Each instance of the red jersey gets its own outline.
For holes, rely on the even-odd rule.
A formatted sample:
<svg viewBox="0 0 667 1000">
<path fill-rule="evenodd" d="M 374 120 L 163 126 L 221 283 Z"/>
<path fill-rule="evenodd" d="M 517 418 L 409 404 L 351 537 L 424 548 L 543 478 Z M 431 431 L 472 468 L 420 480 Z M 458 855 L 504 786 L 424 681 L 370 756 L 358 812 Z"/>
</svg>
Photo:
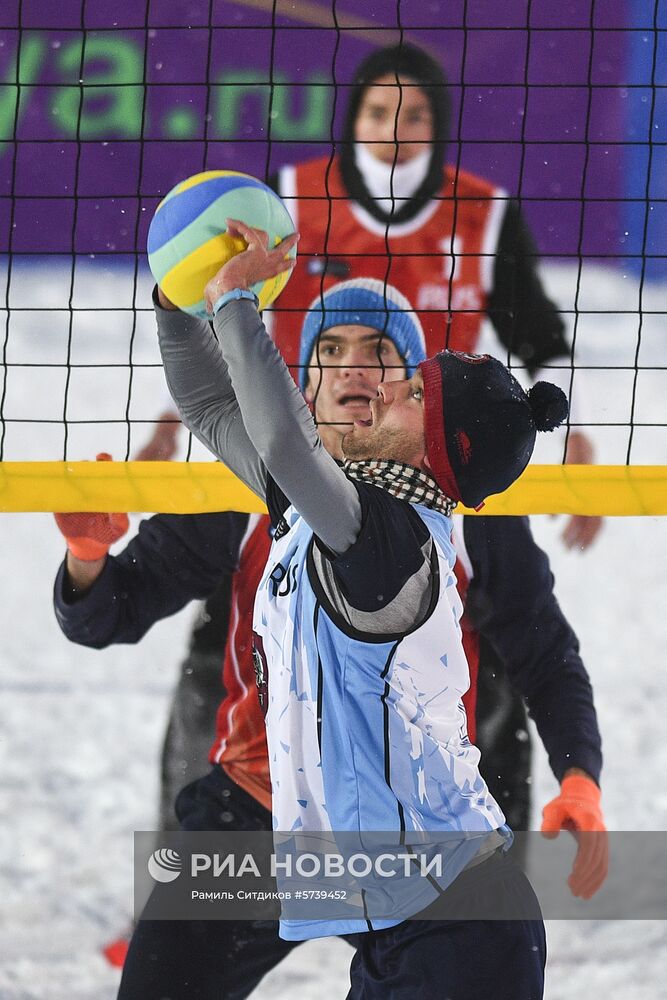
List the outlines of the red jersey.
<svg viewBox="0 0 667 1000">
<path fill-rule="evenodd" d="M 216 720 L 216 737 L 208 756 L 211 763 L 219 763 L 233 780 L 266 808 L 271 811 L 271 795 L 265 726 L 257 691 L 252 651 L 252 620 L 255 597 L 268 557 L 271 544 L 269 516 L 251 515 L 246 533 L 241 545 L 239 565 L 233 577 L 228 632 L 223 665 L 223 683 L 227 693 L 218 709 Z"/>
<path fill-rule="evenodd" d="M 399 289 L 415 307 L 424 329 L 428 356 L 447 346 L 464 351 L 474 351 L 492 286 L 494 261 L 505 205 L 505 193 L 482 179 L 452 167 L 446 168 L 442 189 L 411 221 L 387 227 L 350 198 L 344 187 L 338 160 L 327 157 L 284 169 L 280 172 L 278 188 L 301 235 L 294 274 L 272 310 L 270 327 L 274 340 L 290 366 L 298 362 L 300 332 L 304 314 L 314 299 L 337 281 L 361 276 L 385 280 Z"/>
<path fill-rule="evenodd" d="M 258 698 L 252 651 L 252 619 L 254 600 L 268 557 L 271 541 L 268 516 L 252 515 L 242 545 L 239 565 L 233 580 L 228 634 L 223 667 L 223 680 L 227 693 L 218 710 L 216 722 L 216 737 L 209 755 L 210 762 L 220 764 L 233 781 L 251 795 L 267 809 L 271 811 L 271 791 L 264 719 Z M 468 731 L 471 741 L 475 742 L 475 714 L 479 643 L 477 634 L 466 625 L 465 614 L 461 621 L 464 649 L 469 664 L 471 685 L 463 700 L 468 720 Z M 457 559 L 455 570 L 459 592 L 464 603 L 469 577 L 461 560 Z"/>
</svg>

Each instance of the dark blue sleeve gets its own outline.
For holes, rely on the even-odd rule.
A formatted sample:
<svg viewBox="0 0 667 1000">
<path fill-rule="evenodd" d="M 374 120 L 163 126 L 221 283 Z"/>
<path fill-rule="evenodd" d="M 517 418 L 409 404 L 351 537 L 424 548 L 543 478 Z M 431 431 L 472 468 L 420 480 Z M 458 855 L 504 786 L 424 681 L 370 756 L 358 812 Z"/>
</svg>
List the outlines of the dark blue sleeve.
<svg viewBox="0 0 667 1000">
<path fill-rule="evenodd" d="M 464 538 L 473 569 L 473 575 L 466 601 L 466 612 L 472 624 L 492 645 L 503 662 L 514 685 L 524 698 L 549 757 L 550 766 L 559 782 L 568 767 L 581 767 L 598 782 L 602 763 L 601 742 L 590 681 L 580 656 L 578 640 L 562 612 L 553 592 L 553 580 L 547 556 L 534 541 L 527 518 L 503 517 L 464 517 Z"/>
<path fill-rule="evenodd" d="M 156 515 L 141 522 L 138 533 L 118 556 L 109 556 L 100 576 L 89 590 L 79 597 L 72 593 L 64 562 L 59 569 L 54 588 L 55 614 L 62 631 L 70 641 L 95 648 L 103 648 L 113 643 L 137 643 L 154 623 L 177 612 L 190 601 L 208 596 L 225 577 L 231 575 L 237 566 L 240 545 L 249 517 L 245 514 L 223 513 L 188 515 Z"/>
<path fill-rule="evenodd" d="M 425 560 L 425 549 L 430 539 L 428 529 L 409 503 L 397 499 L 383 489 L 365 483 L 355 482 L 362 506 L 362 526 L 356 542 L 342 554 L 331 560 L 333 571 L 348 602 L 357 610 L 373 612 L 391 603 L 403 589 L 407 582 L 423 567 Z"/>
<path fill-rule="evenodd" d="M 537 249 L 531 233 L 516 201 L 510 201 L 507 205 L 494 258 L 493 286 L 487 304 L 487 312 L 499 338 L 509 353 L 516 354 L 523 362 L 531 375 L 539 368 L 558 358 L 569 358 L 570 350 L 565 334 L 565 325 L 562 316 L 546 294 L 539 275 Z"/>
</svg>

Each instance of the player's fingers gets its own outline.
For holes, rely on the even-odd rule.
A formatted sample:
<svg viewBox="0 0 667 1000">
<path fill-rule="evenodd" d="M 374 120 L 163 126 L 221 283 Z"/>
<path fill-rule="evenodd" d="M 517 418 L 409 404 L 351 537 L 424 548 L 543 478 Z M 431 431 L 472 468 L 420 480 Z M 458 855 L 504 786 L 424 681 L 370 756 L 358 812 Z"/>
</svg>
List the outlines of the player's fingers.
<svg viewBox="0 0 667 1000">
<path fill-rule="evenodd" d="M 296 260 L 292 259 L 286 260 L 283 259 L 276 264 L 273 270 L 279 273 L 291 270 L 296 264 Z"/>
<path fill-rule="evenodd" d="M 590 840 L 589 851 L 590 856 L 587 864 L 578 877 L 578 895 L 585 899 L 591 898 L 598 890 L 604 882 L 608 873 L 609 861 L 609 851 L 608 836 L 606 831 L 595 831 L 585 834 L 586 838 Z"/>
<path fill-rule="evenodd" d="M 263 266 L 253 277 L 253 284 L 257 281 L 267 280 L 281 273 L 292 270 L 296 263 L 296 259 L 291 259 L 285 260 L 284 257 L 276 258 L 268 256 Z"/>
<path fill-rule="evenodd" d="M 578 844 L 577 854 L 568 883 L 574 895 L 586 899 L 591 898 L 604 882 L 608 871 L 608 837 L 606 831 L 587 831 L 575 834 Z"/>
<path fill-rule="evenodd" d="M 249 226 L 240 220 L 229 218 L 226 220 L 227 230 L 233 235 L 240 235 L 248 244 L 248 249 L 252 249 L 255 247 L 260 247 L 264 249 L 268 248 L 268 234 L 263 230 Z"/>
<path fill-rule="evenodd" d="M 585 538 L 585 527 L 584 522 L 588 519 L 580 515 L 573 515 L 568 519 L 562 536 L 564 544 L 568 549 L 583 548 L 582 539 Z"/>
<path fill-rule="evenodd" d="M 580 896 L 582 888 L 585 883 L 588 872 L 594 860 L 595 854 L 595 848 L 589 835 L 574 831 L 573 834 L 577 843 L 577 851 L 570 875 L 568 879 L 568 883 L 574 895 Z"/>
<path fill-rule="evenodd" d="M 586 898 L 590 898 L 602 886 L 606 879 L 609 871 L 609 841 L 606 831 L 599 833 L 599 849 L 597 863 L 595 868 L 591 873 L 590 881 L 587 890 L 588 894 Z"/>
<path fill-rule="evenodd" d="M 238 227 L 238 223 L 234 220 L 226 219 L 226 226 L 227 234 L 233 237 L 237 238 L 242 239 L 243 237 L 242 233 Z"/>
<path fill-rule="evenodd" d="M 291 250 L 298 242 L 301 235 L 295 232 L 282 239 L 272 252 L 283 255 Z"/>
<path fill-rule="evenodd" d="M 545 806 L 542 813 L 543 819 L 541 827 L 541 832 L 549 839 L 556 837 L 562 828 L 565 817 L 565 813 L 561 805 L 556 801 L 552 801 Z"/>
<path fill-rule="evenodd" d="M 566 548 L 571 549 L 576 545 L 576 542 L 578 533 L 577 516 L 575 515 L 567 519 L 565 527 L 562 533 L 562 540 Z"/>
<path fill-rule="evenodd" d="M 564 543 L 568 549 L 577 548 L 581 550 L 585 550 L 593 543 L 600 531 L 602 526 L 602 518 L 595 516 L 573 515 L 568 521 L 562 536 Z"/>
<path fill-rule="evenodd" d="M 589 899 L 596 893 L 603 883 L 606 877 L 607 871 L 606 867 L 601 863 L 591 863 L 585 871 L 581 871 L 576 874 L 573 871 L 568 879 L 568 884 L 574 896 L 584 899 Z"/>
<path fill-rule="evenodd" d="M 582 549 L 586 549 L 594 542 L 601 530 L 603 522 L 602 518 L 597 516 L 591 517 L 582 517 L 583 524 L 580 527 L 580 545 Z"/>
</svg>

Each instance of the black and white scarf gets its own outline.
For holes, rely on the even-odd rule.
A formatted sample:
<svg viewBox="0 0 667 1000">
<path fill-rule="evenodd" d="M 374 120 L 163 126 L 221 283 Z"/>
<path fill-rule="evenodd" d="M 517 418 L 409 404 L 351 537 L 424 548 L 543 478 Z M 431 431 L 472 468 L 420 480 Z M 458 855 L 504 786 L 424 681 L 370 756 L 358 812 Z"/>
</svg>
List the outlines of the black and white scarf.
<svg viewBox="0 0 667 1000">
<path fill-rule="evenodd" d="M 343 469 L 349 478 L 368 483 L 384 489 L 396 498 L 416 504 L 420 504 L 450 517 L 457 502 L 444 494 L 433 477 L 424 471 L 403 463 L 389 460 L 351 460 L 343 462 Z"/>
</svg>

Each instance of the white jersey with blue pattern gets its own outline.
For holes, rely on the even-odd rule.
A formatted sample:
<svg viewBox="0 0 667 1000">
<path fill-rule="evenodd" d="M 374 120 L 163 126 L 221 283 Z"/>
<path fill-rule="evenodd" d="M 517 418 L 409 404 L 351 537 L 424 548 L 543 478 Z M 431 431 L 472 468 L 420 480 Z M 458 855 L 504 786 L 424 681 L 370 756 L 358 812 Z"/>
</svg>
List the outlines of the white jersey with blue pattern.
<svg viewBox="0 0 667 1000">
<path fill-rule="evenodd" d="M 284 831 L 431 831 L 444 834 L 458 831 L 481 836 L 464 838 L 449 860 L 441 886 L 449 885 L 476 854 L 487 834 L 504 826 L 504 817 L 478 771 L 479 751 L 469 741 L 462 697 L 469 686 L 469 672 L 462 645 L 459 621 L 462 611 L 453 570 L 455 560 L 450 519 L 423 506 L 413 505 L 433 538 L 434 597 L 426 620 L 413 631 L 399 636 L 363 636 L 337 622 L 323 605 L 312 553 L 313 532 L 292 506 L 284 516 L 290 529 L 274 542 L 255 602 L 254 632 L 268 672 L 266 718 L 275 830 Z M 281 936 L 294 939 L 367 930 L 398 922 L 389 920 L 378 922 L 282 921 Z"/>
</svg>

